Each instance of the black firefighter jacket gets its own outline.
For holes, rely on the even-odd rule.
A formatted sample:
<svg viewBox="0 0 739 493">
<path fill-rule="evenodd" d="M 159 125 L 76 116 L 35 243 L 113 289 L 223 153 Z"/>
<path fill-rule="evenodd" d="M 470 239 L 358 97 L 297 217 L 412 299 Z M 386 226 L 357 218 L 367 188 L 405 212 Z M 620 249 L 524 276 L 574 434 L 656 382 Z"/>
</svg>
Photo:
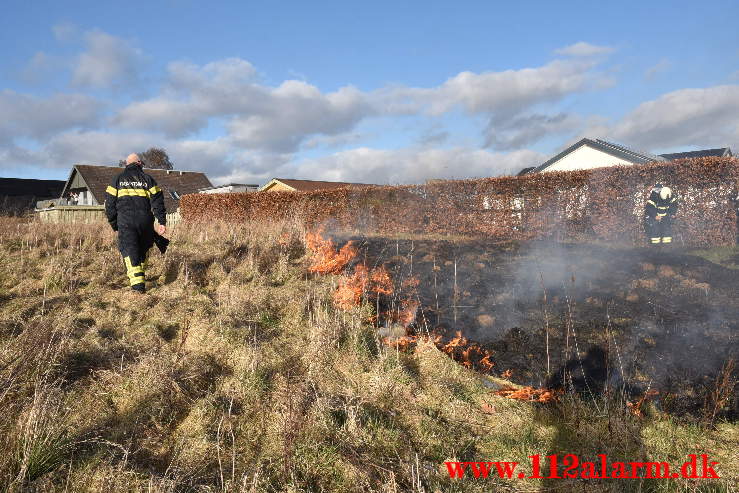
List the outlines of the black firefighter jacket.
<svg viewBox="0 0 739 493">
<path fill-rule="evenodd" d="M 147 174 L 136 164 L 131 164 L 111 182 L 111 185 L 107 187 L 105 204 L 107 218 L 112 228 L 116 231 L 121 227 L 141 227 L 149 224 L 153 225 L 154 216 L 161 225 L 166 225 L 166 214 L 163 193 L 153 178 Z"/>
<path fill-rule="evenodd" d="M 677 211 L 678 207 L 677 199 L 674 195 L 670 198 L 666 200 L 662 200 L 659 193 L 660 189 L 654 188 L 651 192 L 650 196 L 645 205 L 645 219 L 647 223 L 653 223 L 657 216 L 664 218 L 666 216 L 670 219 L 674 216 Z"/>
</svg>

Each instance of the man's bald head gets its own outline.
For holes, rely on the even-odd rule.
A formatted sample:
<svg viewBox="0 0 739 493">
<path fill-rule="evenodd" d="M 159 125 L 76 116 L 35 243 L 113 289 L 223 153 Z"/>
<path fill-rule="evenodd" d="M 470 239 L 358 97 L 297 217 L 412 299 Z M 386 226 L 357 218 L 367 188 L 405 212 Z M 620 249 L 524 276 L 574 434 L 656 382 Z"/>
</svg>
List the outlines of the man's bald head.
<svg viewBox="0 0 739 493">
<path fill-rule="evenodd" d="M 132 153 L 127 157 L 126 161 L 126 165 L 129 165 L 135 163 L 140 163 L 140 159 L 138 155 L 134 153 Z"/>
</svg>

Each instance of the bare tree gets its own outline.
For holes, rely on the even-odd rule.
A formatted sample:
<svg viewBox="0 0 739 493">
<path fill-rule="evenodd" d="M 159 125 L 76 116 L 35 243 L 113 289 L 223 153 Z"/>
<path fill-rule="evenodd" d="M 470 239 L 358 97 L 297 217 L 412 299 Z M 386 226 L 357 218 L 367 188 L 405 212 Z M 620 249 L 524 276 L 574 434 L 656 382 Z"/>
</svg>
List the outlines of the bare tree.
<svg viewBox="0 0 739 493">
<path fill-rule="evenodd" d="M 170 170 L 174 168 L 174 166 L 169 157 L 165 149 L 156 147 L 152 147 L 145 151 L 138 153 L 139 157 L 144 164 L 144 168 L 163 169 Z M 120 160 L 118 164 L 121 167 L 125 167 L 125 160 Z"/>
</svg>

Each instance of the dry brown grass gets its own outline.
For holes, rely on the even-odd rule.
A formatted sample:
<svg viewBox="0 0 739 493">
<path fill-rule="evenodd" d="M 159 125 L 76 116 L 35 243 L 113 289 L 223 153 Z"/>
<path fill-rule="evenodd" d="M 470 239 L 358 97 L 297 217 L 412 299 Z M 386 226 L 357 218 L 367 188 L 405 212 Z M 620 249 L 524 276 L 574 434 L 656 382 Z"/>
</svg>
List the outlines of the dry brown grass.
<svg viewBox="0 0 739 493">
<path fill-rule="evenodd" d="M 2 218 L 0 222 L 0 385 L 0 486 L 7 491 L 245 491 L 489 491 L 493 489 L 531 491 L 551 486 L 534 480 L 450 480 L 441 468 L 443 460 L 526 460 L 529 455 L 560 450 L 585 454 L 604 452 L 627 458 L 632 453 L 674 461 L 702 446 L 721 462 L 724 474 L 736 477 L 739 469 L 731 460 L 737 445 L 737 425 L 720 423 L 717 429 L 686 427 L 666 418 L 638 420 L 623 411 L 604 415 L 574 398 L 550 409 L 494 397 L 481 377 L 451 361 L 431 344 L 421 344 L 412 355 L 382 346 L 373 328 L 362 322 L 373 308 L 365 305 L 351 312 L 336 312 L 331 300 L 335 279 L 308 275 L 301 225 L 182 225 L 173 231 L 172 244 L 166 256 L 152 252 L 148 294 L 142 297 L 129 291 L 113 233 L 103 225 L 66 227 Z M 690 491 L 703 487 L 668 481 L 653 491 Z M 593 491 L 621 491 L 622 484 L 594 485 Z M 714 484 L 719 491 L 730 491 L 727 482 Z"/>
</svg>

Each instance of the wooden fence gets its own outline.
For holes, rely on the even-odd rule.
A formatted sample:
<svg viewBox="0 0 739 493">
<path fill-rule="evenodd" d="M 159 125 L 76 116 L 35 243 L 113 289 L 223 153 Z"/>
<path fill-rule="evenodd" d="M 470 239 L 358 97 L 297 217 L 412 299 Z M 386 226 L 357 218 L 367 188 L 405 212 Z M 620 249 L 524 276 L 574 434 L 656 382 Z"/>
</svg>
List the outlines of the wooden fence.
<svg viewBox="0 0 739 493">
<path fill-rule="evenodd" d="M 90 224 L 88 223 L 107 222 L 104 206 L 78 206 L 60 206 L 49 208 L 41 209 L 37 211 L 39 220 L 45 223 L 64 224 L 79 223 Z M 179 211 L 166 214 L 167 220 L 167 224 L 171 226 L 178 223 L 181 219 Z"/>
<path fill-rule="evenodd" d="M 105 210 L 104 206 L 78 206 L 59 206 L 51 208 L 42 209 L 38 211 L 38 216 L 40 221 L 46 223 L 62 224 L 73 223 L 87 223 L 106 222 Z"/>
</svg>

